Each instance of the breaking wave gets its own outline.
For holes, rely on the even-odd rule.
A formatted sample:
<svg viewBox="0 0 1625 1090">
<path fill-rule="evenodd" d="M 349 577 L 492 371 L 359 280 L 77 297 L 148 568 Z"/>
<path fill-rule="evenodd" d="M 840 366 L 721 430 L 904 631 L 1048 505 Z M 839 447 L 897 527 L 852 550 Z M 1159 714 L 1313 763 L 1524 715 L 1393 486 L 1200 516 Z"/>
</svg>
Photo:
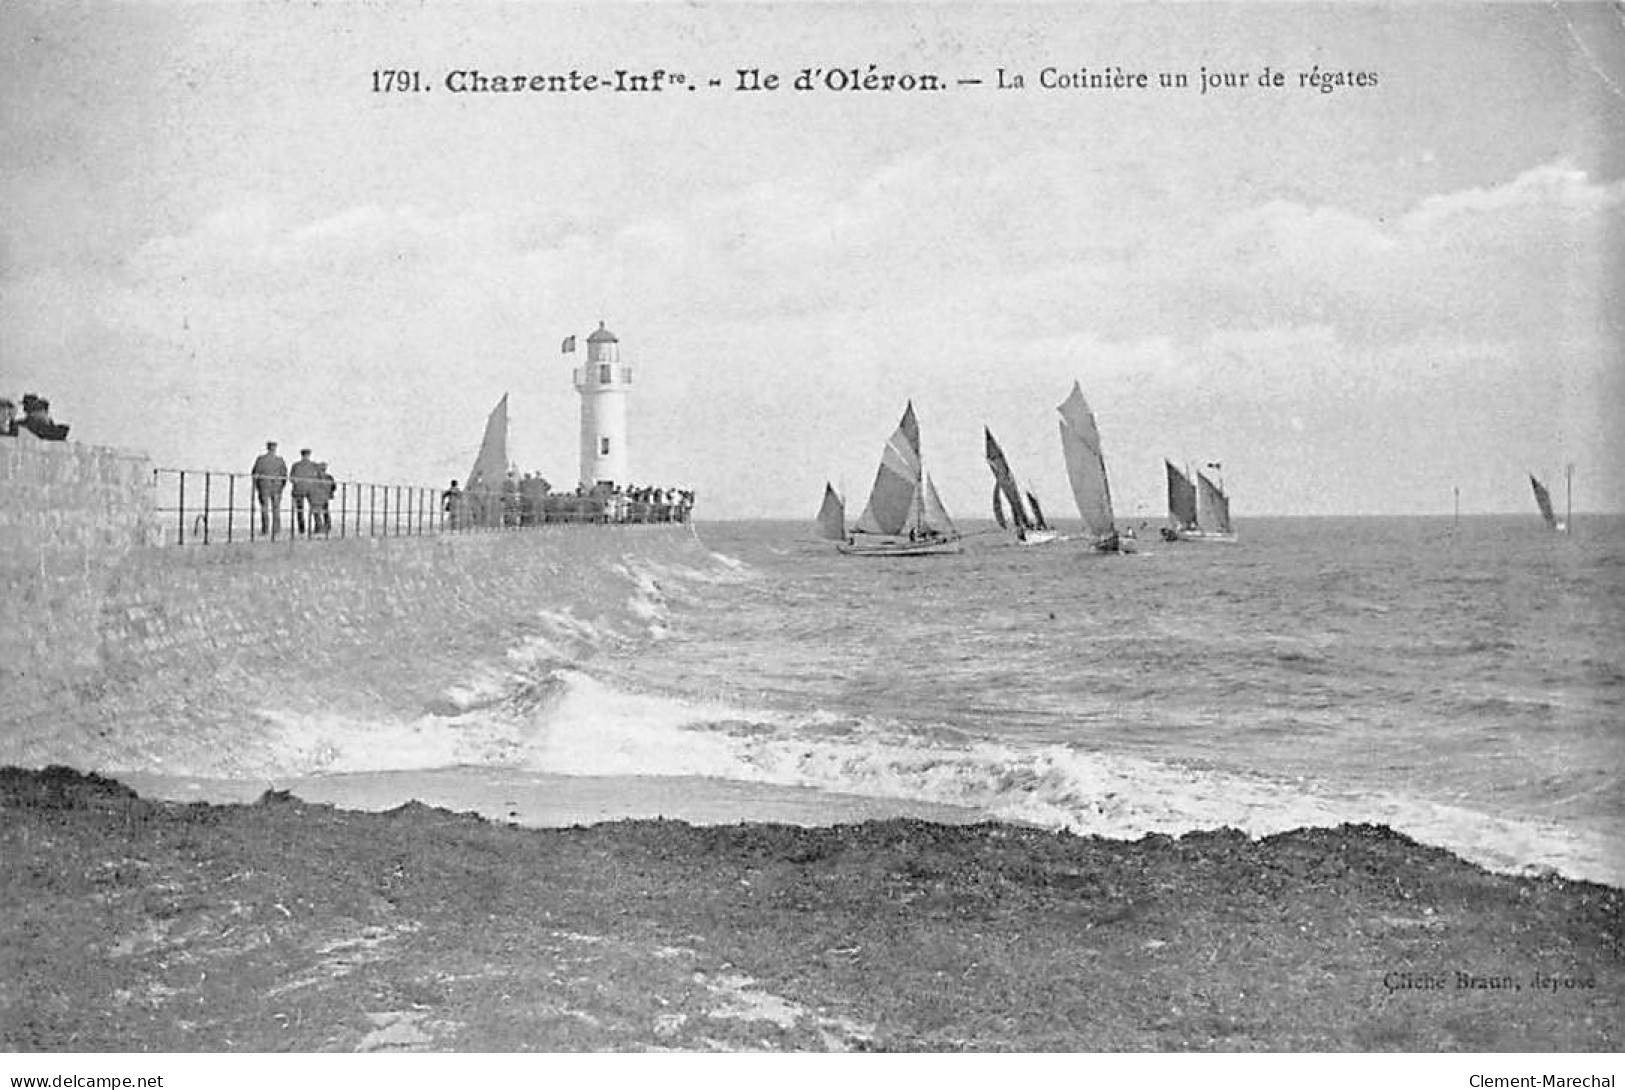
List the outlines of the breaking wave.
<svg viewBox="0 0 1625 1090">
<path fill-rule="evenodd" d="M 747 699 L 678 695 L 644 681 L 639 654 L 681 636 L 675 615 L 719 585 L 757 579 L 750 566 L 689 541 L 685 548 L 588 556 L 556 570 L 518 631 L 496 632 L 481 652 L 441 661 L 373 655 L 359 661 L 351 675 L 340 661 L 319 705 L 282 699 L 275 686 L 259 685 L 247 707 L 190 720 L 164 707 L 18 759 L 0 743 L 0 759 L 35 765 L 60 762 L 106 773 L 135 772 L 271 783 L 312 776 L 471 768 L 582 776 L 696 777 L 966 808 L 1000 819 L 1123 839 L 1228 826 L 1258 837 L 1305 826 L 1377 822 L 1496 871 L 1546 871 L 1624 885 L 1625 870 L 1602 835 L 1391 794 L 1186 765 L 1059 742 L 976 736 L 942 724 L 838 713 L 807 705 L 796 710 L 754 705 Z M 1290 648 L 1279 657 L 1299 668 L 1314 669 L 1319 656 Z M 351 702 L 341 697 L 363 691 L 386 698 Z M 437 677 L 424 697 L 424 675 Z"/>
<path fill-rule="evenodd" d="M 1184 767 L 1057 744 L 1023 745 L 965 738 L 938 728 L 928 738 L 909 727 L 816 713 L 797 715 L 619 688 L 576 665 L 560 666 L 551 649 L 533 644 L 515 654 L 517 670 L 503 678 L 490 675 L 466 688 L 461 712 L 394 722 L 362 721 L 327 715 L 266 715 L 266 761 L 251 774 L 269 780 L 324 774 L 381 773 L 465 766 L 579 776 L 700 777 L 973 809 L 996 819 L 1121 839 L 1229 826 L 1258 837 L 1306 826 L 1335 826 L 1346 822 L 1383 824 L 1495 871 L 1518 873 L 1547 871 L 1620 885 L 1625 875 L 1605 839 L 1543 824 L 1500 819 L 1469 810 L 1390 795 L 1342 793 L 1229 772 Z M 220 770 L 194 767 L 192 775 L 210 775 Z"/>
</svg>

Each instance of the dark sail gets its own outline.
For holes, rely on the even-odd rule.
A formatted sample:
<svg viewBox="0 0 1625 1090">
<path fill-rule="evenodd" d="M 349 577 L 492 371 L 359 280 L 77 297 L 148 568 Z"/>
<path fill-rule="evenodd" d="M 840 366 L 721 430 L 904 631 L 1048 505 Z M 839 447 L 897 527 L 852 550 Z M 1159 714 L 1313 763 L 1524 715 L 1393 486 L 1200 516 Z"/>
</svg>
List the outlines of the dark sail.
<svg viewBox="0 0 1625 1090">
<path fill-rule="evenodd" d="M 1541 515 L 1549 529 L 1556 529 L 1557 522 L 1548 491 L 1544 485 L 1531 473 L 1530 480 Z"/>
<path fill-rule="evenodd" d="M 1036 497 L 1032 492 L 1028 490 L 1026 497 L 1032 510 L 1035 528 L 1039 530 L 1048 530 L 1049 526 Z"/>
<path fill-rule="evenodd" d="M 1195 488 L 1191 481 L 1182 471 L 1165 460 L 1167 479 L 1168 505 L 1171 518 L 1178 528 L 1185 529 L 1193 527 L 1197 521 L 1197 501 Z"/>
<path fill-rule="evenodd" d="M 984 426 L 986 459 L 994 476 L 997 492 L 1002 494 L 1008 504 L 1016 529 L 1023 530 L 1034 528 L 1033 520 L 1028 516 L 1005 455 L 989 429 Z"/>
</svg>

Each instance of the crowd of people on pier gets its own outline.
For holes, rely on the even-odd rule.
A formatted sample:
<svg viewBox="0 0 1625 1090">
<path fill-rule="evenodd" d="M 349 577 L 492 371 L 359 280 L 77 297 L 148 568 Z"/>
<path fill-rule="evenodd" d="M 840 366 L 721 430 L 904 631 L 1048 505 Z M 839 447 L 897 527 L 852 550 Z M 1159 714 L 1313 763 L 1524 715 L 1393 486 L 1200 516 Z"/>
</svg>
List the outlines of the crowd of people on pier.
<svg viewBox="0 0 1625 1090">
<path fill-rule="evenodd" d="M 694 490 L 649 486 L 619 486 L 603 481 L 589 489 L 579 485 L 569 492 L 554 492 L 549 481 L 539 473 L 520 474 L 511 469 L 504 480 L 494 484 L 476 480 L 463 488 L 455 478 L 441 496 L 446 528 L 519 527 L 551 523 L 668 523 L 689 521 L 695 497 Z"/>
</svg>

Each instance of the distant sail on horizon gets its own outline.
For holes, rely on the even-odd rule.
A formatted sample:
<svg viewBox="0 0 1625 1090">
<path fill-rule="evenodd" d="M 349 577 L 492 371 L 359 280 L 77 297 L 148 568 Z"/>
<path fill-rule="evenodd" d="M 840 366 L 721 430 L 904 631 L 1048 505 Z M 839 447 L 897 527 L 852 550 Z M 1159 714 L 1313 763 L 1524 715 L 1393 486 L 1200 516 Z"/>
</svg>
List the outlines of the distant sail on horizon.
<svg viewBox="0 0 1625 1090">
<path fill-rule="evenodd" d="M 826 482 L 826 489 L 822 503 L 816 519 L 819 536 L 828 540 L 844 540 L 846 536 L 844 501 L 830 483 Z"/>
<path fill-rule="evenodd" d="M 1548 491 L 1542 482 L 1531 473 L 1529 477 L 1541 516 L 1549 529 L 1557 529 L 1558 524 Z"/>
</svg>

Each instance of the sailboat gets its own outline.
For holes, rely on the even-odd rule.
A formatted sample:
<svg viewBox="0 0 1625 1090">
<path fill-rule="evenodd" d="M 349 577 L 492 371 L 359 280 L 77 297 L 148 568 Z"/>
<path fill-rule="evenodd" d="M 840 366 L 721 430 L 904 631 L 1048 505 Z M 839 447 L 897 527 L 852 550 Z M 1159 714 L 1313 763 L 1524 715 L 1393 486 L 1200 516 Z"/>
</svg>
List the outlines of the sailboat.
<svg viewBox="0 0 1625 1090">
<path fill-rule="evenodd" d="M 830 483 L 826 481 L 826 489 L 823 500 L 816 518 L 817 535 L 825 540 L 845 541 L 847 537 L 845 522 L 845 507 L 843 498 L 838 494 Z"/>
<path fill-rule="evenodd" d="M 1000 527 L 1007 529 L 1013 524 L 1017 542 L 1024 544 L 1040 544 L 1055 540 L 1059 534 L 1049 527 L 1036 498 L 1030 491 L 1026 492 L 1026 503 L 1018 489 L 1004 453 L 989 429 L 984 425 L 986 459 L 994 477 L 993 503 L 994 517 Z M 1005 513 L 1005 503 L 1009 506 L 1009 518 Z"/>
<path fill-rule="evenodd" d="M 923 470 L 918 423 L 910 401 L 898 426 L 885 447 L 867 506 L 852 532 L 837 543 L 837 549 L 846 555 L 886 557 L 928 556 L 963 552 L 960 534 L 947 513 L 929 476 Z"/>
<path fill-rule="evenodd" d="M 1531 473 L 1529 477 L 1539 510 L 1548 529 L 1554 532 L 1568 532 L 1568 521 L 1557 519 L 1549 493 L 1545 485 Z"/>
<path fill-rule="evenodd" d="M 508 475 L 508 396 L 505 392 L 488 417 L 477 459 L 466 477 L 460 503 L 463 510 L 456 512 L 456 521 L 481 526 L 501 526 L 503 522 L 503 498 Z"/>
<path fill-rule="evenodd" d="M 1070 394 L 1058 408 L 1060 415 L 1059 427 L 1065 464 L 1076 504 L 1086 532 L 1095 550 L 1102 552 L 1132 552 L 1137 549 L 1131 533 L 1120 533 L 1116 528 L 1107 473 L 1098 429 L 1092 413 L 1082 394 L 1080 385 L 1075 382 Z"/>
<path fill-rule="evenodd" d="M 1230 519 L 1228 498 L 1221 485 L 1216 484 L 1200 471 L 1196 475 L 1197 483 L 1193 485 L 1188 475 L 1165 459 L 1169 509 L 1172 525 L 1162 530 L 1164 540 L 1218 543 L 1234 543 L 1238 540 Z"/>
</svg>

